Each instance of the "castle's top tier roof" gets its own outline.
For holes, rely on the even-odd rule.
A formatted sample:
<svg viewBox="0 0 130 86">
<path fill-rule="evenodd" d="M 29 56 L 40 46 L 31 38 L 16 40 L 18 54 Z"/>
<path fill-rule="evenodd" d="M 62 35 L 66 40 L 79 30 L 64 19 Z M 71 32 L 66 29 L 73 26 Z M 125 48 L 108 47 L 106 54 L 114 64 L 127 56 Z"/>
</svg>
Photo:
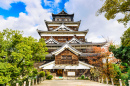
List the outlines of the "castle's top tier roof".
<svg viewBox="0 0 130 86">
<path fill-rule="evenodd" d="M 74 16 L 74 14 L 69 14 L 64 11 L 64 8 L 60 13 L 56 14 L 53 14 L 52 12 L 52 16 Z"/>
</svg>

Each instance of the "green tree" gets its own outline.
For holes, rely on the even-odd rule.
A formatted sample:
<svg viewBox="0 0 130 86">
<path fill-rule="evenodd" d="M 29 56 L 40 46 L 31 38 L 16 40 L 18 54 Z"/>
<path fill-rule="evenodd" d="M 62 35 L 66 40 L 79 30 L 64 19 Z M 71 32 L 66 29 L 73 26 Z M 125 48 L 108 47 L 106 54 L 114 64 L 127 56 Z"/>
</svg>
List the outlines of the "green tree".
<svg viewBox="0 0 130 86">
<path fill-rule="evenodd" d="M 115 18 L 117 14 L 121 13 L 125 16 L 122 18 L 118 19 L 118 22 L 120 22 L 124 24 L 124 25 L 128 25 L 127 24 L 130 20 L 130 0 L 105 0 L 104 4 L 103 5 L 98 11 L 97 13 L 98 15 L 104 13 L 105 11 L 105 16 L 108 20 L 113 19 Z"/>
<path fill-rule="evenodd" d="M 130 65 L 130 28 L 128 28 L 124 33 L 121 38 L 121 46 L 119 48 L 111 50 L 113 51 L 111 52 L 113 52 L 115 57 L 118 59 L 119 59 L 124 63 L 128 63 L 126 64 Z"/>
<path fill-rule="evenodd" d="M 121 42 L 122 46 L 126 46 L 126 47 L 130 46 L 130 26 L 124 33 L 121 38 Z"/>
<path fill-rule="evenodd" d="M 22 32 L 16 30 L 12 30 L 7 29 L 3 30 L 3 32 L 0 32 L 0 62 L 5 63 L 5 62 L 10 64 L 11 69 L 12 69 L 13 66 L 13 70 L 19 70 L 20 73 L 16 74 L 14 72 L 10 72 L 11 70 L 8 70 L 8 67 L 7 69 L 10 73 L 9 77 L 10 76 L 9 80 L 11 84 L 12 84 L 19 79 L 23 78 L 27 78 L 35 75 L 32 73 L 36 73 L 36 72 L 34 68 L 33 63 L 37 61 L 41 61 L 45 59 L 45 55 L 48 53 L 46 51 L 48 50 L 45 43 L 43 39 L 41 39 L 38 41 L 32 37 L 31 36 L 27 37 L 23 37 L 23 32 Z M 6 76 L 2 76 L 2 73 L 0 77 L 4 77 Z M 4 83 L 8 83 L 6 82 L 1 82 Z M 4 68 L 3 70 L 5 70 Z"/>
</svg>

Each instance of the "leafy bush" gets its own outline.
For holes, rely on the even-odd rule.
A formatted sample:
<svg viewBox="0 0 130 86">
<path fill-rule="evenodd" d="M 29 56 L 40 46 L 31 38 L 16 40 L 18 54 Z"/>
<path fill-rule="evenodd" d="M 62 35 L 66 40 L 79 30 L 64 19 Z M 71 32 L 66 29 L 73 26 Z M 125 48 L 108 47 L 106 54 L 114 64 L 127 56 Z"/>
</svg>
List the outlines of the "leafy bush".
<svg viewBox="0 0 130 86">
<path fill-rule="evenodd" d="M 40 77 L 44 77 L 45 76 L 45 72 L 44 71 L 40 71 L 39 74 Z"/>
<path fill-rule="evenodd" d="M 88 76 L 87 78 L 86 76 L 85 80 L 89 80 Z"/>
<path fill-rule="evenodd" d="M 46 74 L 46 76 L 49 76 L 50 74 L 51 73 L 47 71 Z"/>
<path fill-rule="evenodd" d="M 82 77 L 78 77 L 79 81 L 81 78 Z"/>
<path fill-rule="evenodd" d="M 46 78 L 46 79 L 50 80 L 54 77 L 52 75 L 48 75 Z"/>
<path fill-rule="evenodd" d="M 82 74 L 81 79 L 85 79 L 84 74 L 83 76 Z"/>
</svg>

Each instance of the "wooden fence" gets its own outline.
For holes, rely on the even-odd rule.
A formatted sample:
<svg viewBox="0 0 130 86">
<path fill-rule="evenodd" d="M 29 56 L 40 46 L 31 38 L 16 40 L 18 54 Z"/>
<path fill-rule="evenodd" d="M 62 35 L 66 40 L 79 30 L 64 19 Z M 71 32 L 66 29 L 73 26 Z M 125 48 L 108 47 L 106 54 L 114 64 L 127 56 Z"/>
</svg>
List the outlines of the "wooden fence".
<svg viewBox="0 0 130 86">
<path fill-rule="evenodd" d="M 104 78 L 102 76 L 101 80 L 98 76 L 98 81 L 99 83 L 103 83 L 104 85 Z M 122 84 L 122 80 L 120 78 L 119 81 L 120 86 L 124 86 Z M 114 86 L 114 82 L 112 77 L 111 80 L 110 80 L 112 85 Z M 109 81 L 108 82 L 108 78 L 105 79 L 106 83 L 107 85 Z M 130 80 L 128 80 L 128 82 L 129 86 L 130 86 Z"/>
<path fill-rule="evenodd" d="M 22 86 L 36 86 L 38 85 L 36 84 L 40 84 L 43 80 L 44 82 L 45 76 L 44 78 L 42 77 L 38 77 L 40 78 L 32 79 L 33 80 L 29 79 L 28 82 L 29 82 L 28 85 L 27 84 L 25 80 L 23 84 Z M 16 86 L 20 86 L 19 83 L 16 83 Z"/>
</svg>

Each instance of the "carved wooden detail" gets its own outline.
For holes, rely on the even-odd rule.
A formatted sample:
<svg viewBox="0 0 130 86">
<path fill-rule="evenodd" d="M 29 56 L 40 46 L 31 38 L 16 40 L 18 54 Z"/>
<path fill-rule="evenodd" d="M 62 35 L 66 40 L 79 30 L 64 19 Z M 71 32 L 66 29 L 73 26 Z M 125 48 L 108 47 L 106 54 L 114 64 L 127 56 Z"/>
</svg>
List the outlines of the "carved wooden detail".
<svg viewBox="0 0 130 86">
<path fill-rule="evenodd" d="M 74 37 L 72 36 L 53 36 L 53 38 L 59 42 L 65 42 L 70 40 Z M 77 39 L 83 42 L 85 41 L 85 36 L 76 36 Z M 47 40 L 52 36 L 42 36 L 42 38 L 45 38 L 43 39 Z"/>
</svg>

